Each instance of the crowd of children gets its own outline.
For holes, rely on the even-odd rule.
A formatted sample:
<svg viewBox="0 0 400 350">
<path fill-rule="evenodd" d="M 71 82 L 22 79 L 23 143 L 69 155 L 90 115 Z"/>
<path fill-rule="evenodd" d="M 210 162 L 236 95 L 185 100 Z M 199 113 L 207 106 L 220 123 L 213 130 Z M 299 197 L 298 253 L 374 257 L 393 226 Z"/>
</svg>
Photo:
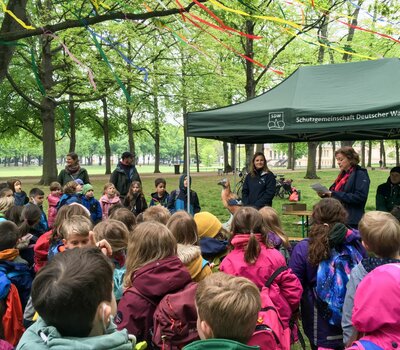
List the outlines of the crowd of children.
<svg viewBox="0 0 400 350">
<path fill-rule="evenodd" d="M 57 182 L 51 182 L 47 217 L 43 210 L 44 192 L 38 188 L 31 189 L 28 194 L 23 191 L 21 181 L 13 180 L 0 185 L 0 337 L 0 349 L 134 349 L 273 349 L 288 350 L 299 338 L 299 321 L 312 350 L 330 350 L 395 349 L 400 345 L 400 319 L 398 315 L 400 276 L 400 224 L 392 214 L 377 211 L 365 213 L 357 229 L 346 227 L 347 212 L 337 199 L 324 198 L 314 206 L 309 237 L 294 245 L 283 230 L 278 213 L 270 207 L 242 207 L 234 214 L 228 232 L 216 216 L 208 212 L 201 212 L 197 193 L 190 190 L 190 210 L 185 212 L 189 177 L 181 175 L 178 189 L 168 194 L 165 179 L 157 178 L 148 204 L 139 181 L 133 181 L 123 201 L 112 183 L 105 184 L 102 197 L 97 201 L 92 185 L 77 180 L 67 182 L 63 187 Z"/>
</svg>

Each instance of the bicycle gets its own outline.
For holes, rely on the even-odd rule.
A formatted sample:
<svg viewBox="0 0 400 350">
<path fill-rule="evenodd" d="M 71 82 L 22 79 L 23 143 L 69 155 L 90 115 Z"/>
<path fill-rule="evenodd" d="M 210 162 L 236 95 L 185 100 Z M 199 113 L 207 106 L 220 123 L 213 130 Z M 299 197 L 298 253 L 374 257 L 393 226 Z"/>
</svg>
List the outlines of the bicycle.
<svg viewBox="0 0 400 350">
<path fill-rule="evenodd" d="M 276 185 L 275 196 L 281 198 L 281 199 L 285 198 L 286 195 L 288 198 L 293 191 L 292 186 L 293 179 L 288 179 L 286 180 L 283 175 L 276 175 L 277 179 L 276 181 Z"/>
<path fill-rule="evenodd" d="M 242 191 L 244 182 L 246 177 L 248 173 L 246 169 L 247 168 L 243 168 L 242 171 L 237 172 L 240 179 L 237 183 L 236 183 L 234 191 L 240 201 L 242 198 Z"/>
</svg>

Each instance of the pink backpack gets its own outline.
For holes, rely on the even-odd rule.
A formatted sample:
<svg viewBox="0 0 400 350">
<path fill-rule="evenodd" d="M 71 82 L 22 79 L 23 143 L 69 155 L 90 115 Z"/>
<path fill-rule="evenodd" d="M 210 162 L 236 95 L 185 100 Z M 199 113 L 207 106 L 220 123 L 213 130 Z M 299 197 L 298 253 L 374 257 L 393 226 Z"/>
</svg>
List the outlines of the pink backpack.
<svg viewBox="0 0 400 350">
<path fill-rule="evenodd" d="M 152 340 L 154 345 L 159 348 L 165 350 L 177 350 L 181 349 L 186 345 L 194 341 L 199 339 L 196 325 L 197 321 L 197 313 L 195 305 L 195 295 L 198 284 L 193 282 L 188 284 L 182 289 L 176 292 L 165 295 L 157 306 L 154 313 L 153 320 L 153 335 Z"/>
<path fill-rule="evenodd" d="M 286 334 L 283 324 L 278 311 L 271 299 L 269 294 L 271 285 L 276 277 L 288 268 L 286 266 L 282 266 L 274 272 L 265 284 L 260 293 L 261 299 L 261 309 L 258 314 L 256 329 L 248 343 L 248 345 L 259 346 L 261 350 L 283 350 L 290 349 L 290 334 Z"/>
</svg>

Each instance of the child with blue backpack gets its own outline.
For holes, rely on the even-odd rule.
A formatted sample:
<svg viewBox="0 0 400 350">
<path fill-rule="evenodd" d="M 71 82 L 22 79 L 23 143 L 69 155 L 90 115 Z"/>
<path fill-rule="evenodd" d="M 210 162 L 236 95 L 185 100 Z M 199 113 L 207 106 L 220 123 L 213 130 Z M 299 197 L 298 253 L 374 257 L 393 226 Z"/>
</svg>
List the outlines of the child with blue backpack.
<svg viewBox="0 0 400 350">
<path fill-rule="evenodd" d="M 301 315 L 304 332 L 309 339 L 312 350 L 320 348 L 337 350 L 344 349 L 343 340 L 343 334 L 341 326 L 342 309 L 346 291 L 346 286 L 352 269 L 366 256 L 366 252 L 361 243 L 360 235 L 357 230 L 346 227 L 347 213 L 342 204 L 334 198 L 324 198 L 314 206 L 312 215 L 313 223 L 308 238 L 304 239 L 295 246 L 292 252 L 289 265 L 300 280 L 304 290 L 301 302 Z"/>
<path fill-rule="evenodd" d="M 342 323 L 344 343 L 348 344 L 354 331 L 354 328 L 351 320 L 354 303 L 354 296 L 360 282 L 372 271 L 379 266 L 392 263 L 400 263 L 400 225 L 397 219 L 389 213 L 381 211 L 372 211 L 365 214 L 358 225 L 361 236 L 363 246 L 374 255 L 363 259 L 351 272 L 350 279 L 347 285 L 347 289 L 343 308 Z"/>
<path fill-rule="evenodd" d="M 48 224 L 47 217 L 43 209 L 44 196 L 44 192 L 41 189 L 37 188 L 32 188 L 29 193 L 29 203 L 25 205 L 27 206 L 34 205 L 38 206 L 41 211 L 41 215 L 39 223 L 38 223 L 32 228 L 31 233 L 37 237 L 39 238 L 41 235 L 49 230 Z"/>
<path fill-rule="evenodd" d="M 188 183 L 192 184 L 191 177 L 187 178 L 189 177 L 185 174 L 181 174 L 179 181 L 179 189 L 172 191 L 169 197 L 167 207 L 170 210 L 171 214 L 175 213 L 176 211 L 183 210 L 187 211 L 187 197 Z M 197 193 L 190 189 L 190 205 L 189 214 L 193 215 L 201 211 L 201 209 Z"/>
</svg>

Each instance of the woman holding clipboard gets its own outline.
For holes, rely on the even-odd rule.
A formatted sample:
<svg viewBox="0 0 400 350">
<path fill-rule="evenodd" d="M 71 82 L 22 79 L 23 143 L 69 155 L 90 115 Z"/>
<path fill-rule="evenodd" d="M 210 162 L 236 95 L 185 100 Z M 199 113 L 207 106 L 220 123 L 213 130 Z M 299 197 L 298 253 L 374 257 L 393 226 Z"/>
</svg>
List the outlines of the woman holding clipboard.
<svg viewBox="0 0 400 350">
<path fill-rule="evenodd" d="M 348 214 L 347 225 L 353 228 L 357 228 L 360 220 L 363 215 L 366 202 L 368 197 L 370 182 L 370 180 L 366 169 L 362 168 L 358 165 L 359 161 L 359 156 L 352 147 L 345 146 L 339 149 L 335 153 L 336 160 L 340 170 L 340 172 L 334 183 L 330 186 L 329 191 L 317 191 L 320 198 L 331 197 L 337 199 L 343 204 Z"/>
</svg>

